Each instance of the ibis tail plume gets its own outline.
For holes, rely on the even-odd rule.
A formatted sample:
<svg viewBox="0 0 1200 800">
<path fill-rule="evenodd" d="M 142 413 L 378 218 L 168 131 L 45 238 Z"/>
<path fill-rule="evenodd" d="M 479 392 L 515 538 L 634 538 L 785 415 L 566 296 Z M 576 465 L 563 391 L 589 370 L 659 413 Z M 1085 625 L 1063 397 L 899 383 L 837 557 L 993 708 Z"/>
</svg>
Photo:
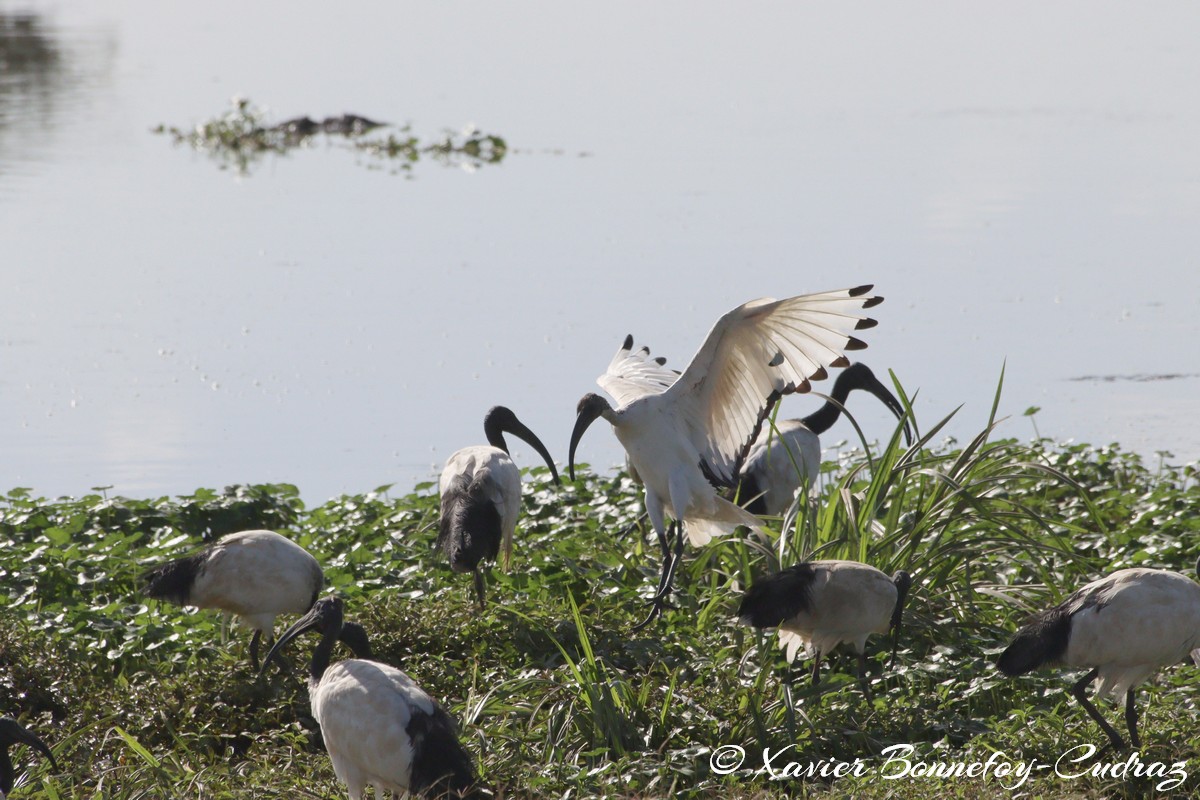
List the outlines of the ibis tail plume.
<svg viewBox="0 0 1200 800">
<path fill-rule="evenodd" d="M 1200 584 L 1186 576 L 1172 571 L 1144 568 L 1122 569 L 1084 586 L 1057 605 L 1033 616 L 1016 634 L 996 663 L 1004 675 L 1020 676 L 1046 664 L 1091 669 L 1069 691 L 1103 731 L 1117 750 L 1125 750 L 1125 741 L 1086 696 L 1086 687 L 1098 678 L 1097 696 L 1125 697 L 1125 720 L 1133 748 L 1140 748 L 1135 703 L 1135 688 L 1161 669 L 1189 658 L 1200 665 Z"/>
<path fill-rule="evenodd" d="M 616 408 L 598 394 L 587 394 L 579 401 L 567 464 L 573 480 L 575 451 L 586 429 L 599 417 L 609 422 L 644 484 L 646 510 L 663 551 L 663 569 L 648 617 L 637 628 L 645 627 L 667 607 L 675 568 L 682 554 L 683 530 L 695 546 L 743 526 L 763 530 L 758 518 L 721 496 L 716 489 L 732 489 L 767 415 L 782 395 L 810 390 L 812 382 L 826 378 L 828 368 L 849 366 L 845 353 L 867 346 L 855 333 L 875 326 L 876 321 L 859 313 L 882 302 L 883 297 L 871 294 L 871 285 L 779 300 L 759 299 L 735 308 L 718 320 L 685 370 L 679 374 L 635 351 L 629 336 L 597 383 L 616 400 Z M 673 518 L 674 548 L 670 545 L 665 516 Z"/>
<path fill-rule="evenodd" d="M 282 634 L 264 661 L 264 668 L 292 639 L 312 629 L 322 633 L 310 664 L 308 680 L 312 715 L 321 726 L 323 738 L 338 779 L 346 785 L 351 800 L 360 800 L 365 787 L 372 786 L 379 798 L 385 791 L 406 792 L 433 798 L 470 796 L 476 780 L 473 758 L 459 741 L 456 725 L 444 709 L 402 671 L 381 662 L 359 657 L 330 664 L 334 644 L 343 634 L 343 603 L 337 596 L 318 599 L 309 612 Z"/>
<path fill-rule="evenodd" d="M 549 453 L 537 436 L 506 407 L 496 405 L 486 415 L 483 423 L 488 445 L 467 447 L 457 451 L 448 459 L 439 481 L 440 501 L 439 533 L 435 545 L 446 554 L 454 572 L 473 572 L 476 595 L 480 608 L 485 607 L 485 589 L 480 563 L 486 560 L 494 561 L 502 549 L 505 569 L 510 567 L 513 536 L 521 506 L 521 473 L 510 457 L 503 433 L 515 435 L 531 445 L 547 463 L 555 485 L 560 483 L 556 467 Z"/>
<path fill-rule="evenodd" d="M 866 677 L 866 641 L 871 634 L 892 632 L 893 638 L 890 663 L 894 663 L 901 629 L 903 609 L 911 583 L 911 576 L 902 569 L 890 577 L 874 567 L 858 562 L 839 560 L 821 560 L 801 563 L 755 582 L 744 594 L 738 612 L 741 623 L 758 628 L 778 628 L 779 644 L 785 649 L 788 662 L 794 661 L 801 648 L 813 658 L 811 677 L 813 684 L 818 684 L 820 662 L 838 643 L 847 642 L 853 645 L 858 656 L 858 679 L 864 695 L 870 697 Z"/>
</svg>

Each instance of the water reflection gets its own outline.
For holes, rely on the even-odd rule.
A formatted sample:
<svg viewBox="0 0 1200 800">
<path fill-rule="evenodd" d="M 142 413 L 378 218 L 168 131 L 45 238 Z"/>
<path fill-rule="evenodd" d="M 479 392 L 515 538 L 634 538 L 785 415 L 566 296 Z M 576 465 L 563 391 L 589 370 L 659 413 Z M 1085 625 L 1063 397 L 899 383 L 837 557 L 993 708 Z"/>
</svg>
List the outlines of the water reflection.
<svg viewBox="0 0 1200 800">
<path fill-rule="evenodd" d="M 87 84 L 97 77 L 108 78 L 115 46 L 111 36 L 103 30 L 91 30 L 88 44 L 74 42 L 38 12 L 0 12 L 0 151 L 16 153 L 0 161 L 0 173 L 11 171 L 14 162 L 36 161 L 47 148 L 47 134 L 59 127 L 60 118 L 73 106 L 70 96 L 87 89 Z"/>
<path fill-rule="evenodd" d="M 36 115 L 45 109 L 55 89 L 64 79 L 63 58 L 59 47 L 45 28 L 39 16 L 27 13 L 7 13 L 0 11 L 0 128 L 16 115 L 10 110 L 20 108 Z"/>
</svg>

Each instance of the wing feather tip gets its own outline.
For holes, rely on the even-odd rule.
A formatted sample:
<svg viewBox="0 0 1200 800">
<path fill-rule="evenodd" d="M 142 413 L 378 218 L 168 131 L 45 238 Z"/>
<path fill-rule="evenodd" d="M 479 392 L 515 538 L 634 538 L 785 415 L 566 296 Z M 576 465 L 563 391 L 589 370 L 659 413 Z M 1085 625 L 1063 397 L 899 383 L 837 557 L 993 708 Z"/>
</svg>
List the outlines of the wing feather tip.
<svg viewBox="0 0 1200 800">
<path fill-rule="evenodd" d="M 623 344 L 621 350 L 628 351 L 632 349 L 633 343 L 633 339 L 632 334 L 627 334 Z"/>
<path fill-rule="evenodd" d="M 868 347 L 867 343 L 856 337 L 849 337 L 844 349 L 848 351 L 855 351 L 865 349 Z"/>
<path fill-rule="evenodd" d="M 849 366 L 851 362 L 846 356 L 842 355 L 834 359 L 830 364 L 831 367 L 838 368 L 844 368 Z"/>
<path fill-rule="evenodd" d="M 878 323 L 876 319 L 867 317 L 869 318 L 863 318 L 858 321 L 855 326 L 855 330 L 863 330 L 876 327 Z"/>
<path fill-rule="evenodd" d="M 884 296 L 878 295 L 869 298 L 863 303 L 862 308 L 867 309 L 877 306 L 885 300 Z"/>
<path fill-rule="evenodd" d="M 873 284 L 865 284 L 854 287 L 848 290 L 848 295 L 851 297 L 858 297 L 869 292 L 873 289 Z M 872 302 L 876 298 L 872 298 L 867 302 Z M 882 296 L 877 300 L 882 301 Z"/>
</svg>

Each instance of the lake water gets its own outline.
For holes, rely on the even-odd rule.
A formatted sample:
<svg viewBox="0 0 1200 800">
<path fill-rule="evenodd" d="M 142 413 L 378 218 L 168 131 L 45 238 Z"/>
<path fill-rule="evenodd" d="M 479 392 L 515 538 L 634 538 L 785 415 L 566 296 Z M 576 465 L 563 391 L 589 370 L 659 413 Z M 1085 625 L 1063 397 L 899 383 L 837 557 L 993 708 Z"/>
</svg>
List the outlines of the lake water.
<svg viewBox="0 0 1200 800">
<path fill-rule="evenodd" d="M 295 482 L 308 502 L 431 478 L 454 449 L 483 441 L 482 416 L 492 404 L 508 404 L 564 462 L 575 406 L 628 333 L 682 367 L 718 315 L 749 298 L 798 294 L 871 282 L 887 297 L 861 359 L 879 372 L 896 371 L 926 428 L 961 404 L 949 432 L 963 440 L 982 429 L 1003 367 L 1002 436 L 1033 437 L 1029 406 L 1042 436 L 1120 446 L 1172 464 L 1200 459 L 1200 53 L 1200 6 L 1193 3 L 720 3 L 534 3 L 120 2 L 0 2 L 0 486 L 76 496 L 102 484 L 130 497 L 176 494 L 238 482 Z M 234 96 L 246 97 L 274 120 L 356 113 L 404 126 L 424 140 L 473 124 L 508 141 L 505 160 L 473 171 L 421 159 L 407 174 L 325 135 L 241 173 L 151 130 L 160 125 L 189 127 L 226 113 Z M 579 457 L 603 468 L 621 460 L 620 445 L 602 425 L 584 439 Z M 872 398 L 849 403 L 870 436 L 890 434 L 889 414 Z M 815 399 L 787 398 L 784 414 L 807 414 Z M 827 446 L 854 434 L 844 421 L 825 436 Z M 519 441 L 513 453 L 522 466 L 539 462 Z"/>
</svg>

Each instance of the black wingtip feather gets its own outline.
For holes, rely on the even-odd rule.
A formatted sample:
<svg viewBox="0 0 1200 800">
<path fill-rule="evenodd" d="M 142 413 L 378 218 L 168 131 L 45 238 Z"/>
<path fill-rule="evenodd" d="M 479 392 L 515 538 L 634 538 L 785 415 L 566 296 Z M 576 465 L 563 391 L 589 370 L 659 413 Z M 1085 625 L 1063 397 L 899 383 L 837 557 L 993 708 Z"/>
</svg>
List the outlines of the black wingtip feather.
<svg viewBox="0 0 1200 800">
<path fill-rule="evenodd" d="M 816 571 L 810 563 L 803 562 L 773 575 L 757 580 L 744 594 L 737 613 L 742 623 L 756 628 L 775 627 L 802 612 L 811 611 L 812 601 L 811 590 Z"/>
<path fill-rule="evenodd" d="M 837 357 L 831 362 L 830 366 L 836 368 L 845 368 L 851 364 L 850 360 L 846 356 L 842 355 Z"/>
<path fill-rule="evenodd" d="M 867 347 L 867 343 L 855 337 L 849 337 L 848 341 L 844 348 L 846 351 L 855 351 L 864 349 Z"/>
<path fill-rule="evenodd" d="M 882 296 L 875 296 L 868 299 L 863 303 L 862 308 L 867 309 L 877 306 L 883 302 L 885 298 Z"/>
<path fill-rule="evenodd" d="M 867 293 L 873 289 L 873 284 L 866 284 L 851 288 L 848 292 L 849 297 L 857 297 Z"/>
<path fill-rule="evenodd" d="M 633 338 L 631 334 L 627 334 L 621 349 L 627 351 L 631 350 L 633 345 Z"/>
<path fill-rule="evenodd" d="M 876 327 L 878 324 L 877 320 L 870 318 L 863 318 L 858 321 L 855 326 L 855 330 L 863 330 Z"/>
</svg>

